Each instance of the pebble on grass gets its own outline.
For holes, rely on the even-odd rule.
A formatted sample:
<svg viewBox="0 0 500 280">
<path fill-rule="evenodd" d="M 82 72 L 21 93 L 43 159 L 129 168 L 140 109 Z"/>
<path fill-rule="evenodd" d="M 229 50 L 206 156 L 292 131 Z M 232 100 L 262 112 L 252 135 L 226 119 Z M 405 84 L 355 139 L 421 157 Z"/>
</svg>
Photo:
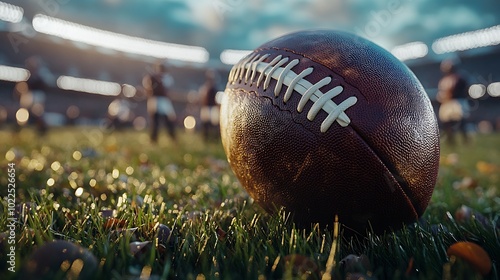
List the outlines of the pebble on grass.
<svg viewBox="0 0 500 280">
<path fill-rule="evenodd" d="M 491 260 L 487 252 L 480 246 L 474 243 L 465 241 L 461 241 L 453 244 L 448 248 L 447 253 L 448 256 L 453 256 L 458 257 L 466 261 L 471 264 L 473 268 L 484 276 L 486 276 L 491 270 L 492 265 Z"/>
<path fill-rule="evenodd" d="M 58 277 L 65 276 L 66 279 L 90 279 L 97 269 L 98 265 L 97 258 L 88 250 L 76 244 L 66 241 L 59 240 L 47 243 L 43 245 L 32 253 L 32 254 L 23 265 L 20 279 L 48 279 L 54 277 Z"/>
</svg>

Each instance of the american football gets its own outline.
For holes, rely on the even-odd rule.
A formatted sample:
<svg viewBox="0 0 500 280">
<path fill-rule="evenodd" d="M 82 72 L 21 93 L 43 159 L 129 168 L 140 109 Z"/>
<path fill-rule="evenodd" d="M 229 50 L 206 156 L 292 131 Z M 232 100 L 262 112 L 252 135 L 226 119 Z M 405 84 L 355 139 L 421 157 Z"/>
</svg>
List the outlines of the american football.
<svg viewBox="0 0 500 280">
<path fill-rule="evenodd" d="M 88 1 L 50 0 L 38 1 L 0 0 L 0 280 L 65 279 L 197 279 L 320 279 L 329 280 L 366 279 L 500 279 L 500 31 L 500 0 L 471 1 L 463 0 L 444 1 L 240 0 L 96 0 Z"/>
<path fill-rule="evenodd" d="M 436 118 L 426 92 L 414 74 L 392 54 L 366 39 L 344 32 L 324 30 L 312 30 L 288 34 L 264 44 L 242 59 L 231 70 L 222 103 L 220 124 L 222 141 L 230 166 L 245 189 L 265 210 L 272 213 L 282 207 L 293 216 L 298 224 L 307 227 L 311 223 L 332 224 L 336 215 L 345 228 L 362 233 L 371 228 L 377 232 L 401 228 L 403 224 L 416 221 L 425 211 L 434 189 L 439 165 L 439 136 Z"/>
</svg>

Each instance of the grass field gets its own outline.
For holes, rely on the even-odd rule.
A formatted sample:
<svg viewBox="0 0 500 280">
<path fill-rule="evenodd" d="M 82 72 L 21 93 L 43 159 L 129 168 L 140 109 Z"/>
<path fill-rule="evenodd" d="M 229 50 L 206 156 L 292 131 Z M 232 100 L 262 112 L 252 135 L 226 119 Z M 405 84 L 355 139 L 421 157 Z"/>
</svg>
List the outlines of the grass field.
<svg viewBox="0 0 500 280">
<path fill-rule="evenodd" d="M 370 233 L 365 237 L 344 236 L 341 225 L 338 235 L 331 229 L 297 229 L 284 212 L 273 216 L 263 212 L 244 191 L 230 170 L 219 142 L 204 143 L 197 134 L 181 133 L 176 144 L 163 135 L 158 146 L 150 145 L 146 132 L 123 131 L 106 134 L 95 128 L 64 128 L 52 130 L 42 138 L 28 128 L 16 133 L 0 129 L 0 196 L 1 206 L 0 229 L 1 233 L 0 279 L 22 279 L 31 254 L 43 244 L 54 239 L 67 240 L 89 250 L 98 259 L 93 279 L 305 279 L 315 279 L 332 275 L 332 279 L 356 279 L 356 271 L 372 279 L 499 279 L 500 275 L 500 135 L 477 135 L 469 146 L 442 147 L 440 174 L 432 200 L 421 220 L 398 231 L 377 235 Z M 446 256 L 448 247 L 458 241 L 471 241 L 485 249 L 492 262 L 491 272 L 482 276 L 464 259 Z M 9 165 L 15 169 L 16 190 L 15 257 L 15 274 L 9 271 L 9 210 L 8 197 Z M 71 278 L 85 271 L 86 263 L 79 267 L 67 262 L 53 269 L 51 280 L 66 271 Z M 455 212 L 464 204 L 475 210 L 470 218 Z M 351 254 L 362 256 L 363 262 L 340 261 Z M 170 237 L 158 236 L 158 232 L 166 232 L 164 224 L 172 230 Z M 43 258 L 58 258 L 54 254 Z"/>
</svg>

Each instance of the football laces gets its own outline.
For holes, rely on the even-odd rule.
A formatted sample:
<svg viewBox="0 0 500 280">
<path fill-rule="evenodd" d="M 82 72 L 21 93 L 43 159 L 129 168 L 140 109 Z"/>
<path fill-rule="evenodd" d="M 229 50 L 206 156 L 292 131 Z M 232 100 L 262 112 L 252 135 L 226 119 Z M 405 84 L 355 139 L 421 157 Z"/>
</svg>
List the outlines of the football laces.
<svg viewBox="0 0 500 280">
<path fill-rule="evenodd" d="M 234 66 L 230 72 L 228 82 L 229 85 L 243 83 L 257 89 L 261 88 L 266 91 L 269 88 L 271 80 L 276 80 L 274 91 L 275 97 L 279 97 L 282 92 L 283 85 L 287 86 L 287 89 L 283 95 L 283 101 L 286 103 L 295 91 L 302 96 L 297 106 L 297 112 L 302 113 L 308 101 L 314 102 L 307 114 L 307 120 L 313 121 L 321 109 L 327 113 L 327 117 L 322 121 L 320 128 L 320 132 L 326 132 L 336 121 L 340 126 L 345 127 L 349 125 L 351 121 L 345 112 L 349 108 L 357 103 L 357 98 L 352 95 L 337 105 L 332 99 L 342 93 L 344 89 L 340 84 L 326 92 L 322 92 L 321 88 L 331 83 L 333 78 L 326 76 L 314 84 L 305 79 L 315 71 L 313 67 L 306 68 L 298 73 L 292 69 L 300 63 L 299 59 L 295 59 L 291 60 L 287 57 L 280 55 L 270 58 L 271 54 L 262 54 L 252 53 Z M 269 62 L 264 62 L 267 58 Z"/>
</svg>

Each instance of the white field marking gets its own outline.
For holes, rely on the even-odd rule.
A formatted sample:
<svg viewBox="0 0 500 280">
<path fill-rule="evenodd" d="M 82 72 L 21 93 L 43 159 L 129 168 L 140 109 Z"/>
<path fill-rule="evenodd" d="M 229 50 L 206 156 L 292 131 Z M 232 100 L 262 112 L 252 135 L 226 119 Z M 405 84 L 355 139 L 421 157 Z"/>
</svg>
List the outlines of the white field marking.
<svg viewBox="0 0 500 280">
<path fill-rule="evenodd" d="M 229 75 L 229 84 L 233 84 L 242 81 L 246 84 L 254 85 L 258 88 L 262 85 L 264 90 L 268 89 L 271 79 L 277 80 L 274 90 L 275 96 L 278 97 L 284 84 L 288 87 L 283 97 L 286 104 L 294 90 L 302 96 L 297 107 L 297 112 L 301 113 L 308 100 L 314 102 L 307 115 L 308 120 L 313 121 L 320 110 L 325 111 L 328 115 L 322 123 L 320 128 L 321 132 L 326 132 L 335 121 L 343 127 L 349 126 L 351 119 L 346 115 L 345 110 L 357 103 L 357 98 L 352 96 L 343 101 L 338 105 L 331 99 L 343 92 L 343 87 L 339 85 L 324 93 L 319 89 L 331 82 L 331 78 L 328 76 L 313 84 L 304 78 L 313 73 L 315 68 L 310 67 L 297 74 L 291 69 L 301 62 L 297 59 L 289 61 L 288 57 L 277 56 L 268 63 L 262 62 L 271 55 L 258 55 L 254 53 L 243 59 L 233 67 Z"/>
</svg>

